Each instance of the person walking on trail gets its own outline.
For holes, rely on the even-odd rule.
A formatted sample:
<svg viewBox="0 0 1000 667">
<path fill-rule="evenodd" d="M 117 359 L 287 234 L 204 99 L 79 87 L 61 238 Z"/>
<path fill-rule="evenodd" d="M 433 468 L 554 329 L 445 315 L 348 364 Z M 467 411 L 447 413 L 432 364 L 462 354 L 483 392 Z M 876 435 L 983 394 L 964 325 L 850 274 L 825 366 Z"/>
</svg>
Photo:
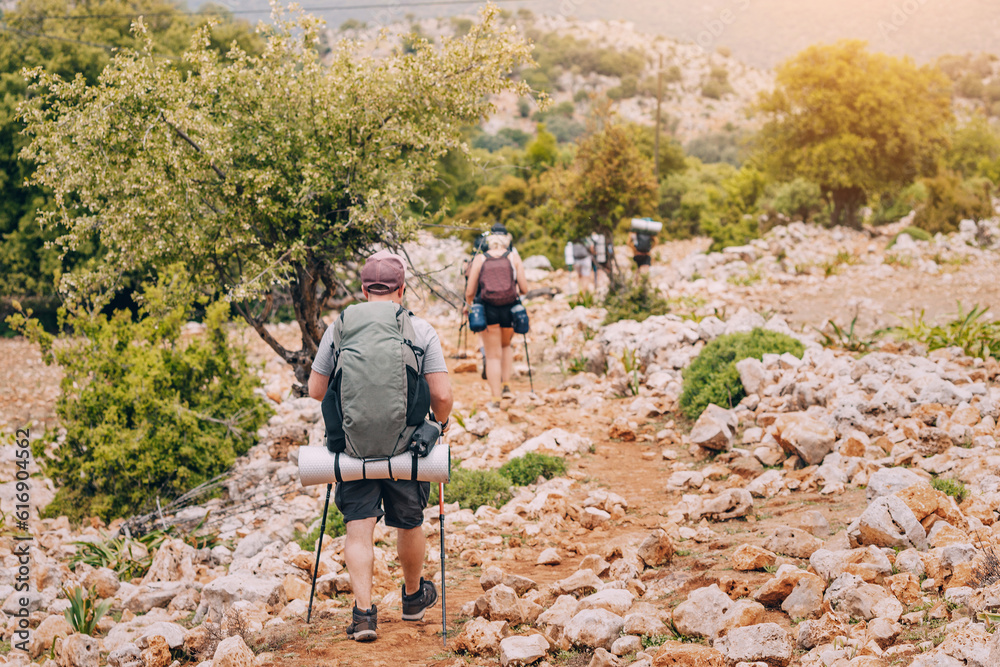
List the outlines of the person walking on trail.
<svg viewBox="0 0 1000 667">
<path fill-rule="evenodd" d="M 422 525 L 430 491 L 429 482 L 381 479 L 341 482 L 336 485 L 335 502 L 346 523 L 345 559 L 355 598 L 352 622 L 347 628 L 348 637 L 357 641 L 374 641 L 377 637 L 377 608 L 372 602 L 374 551 L 373 533 L 377 520 L 384 517 L 386 526 L 396 528 L 398 559 L 403 569 L 402 618 L 407 621 L 421 621 L 425 611 L 437 602 L 436 586 L 422 577 L 426 546 Z M 397 318 L 408 323 L 395 333 L 412 332 L 412 340 L 402 339 L 422 365 L 430 407 L 435 419 L 447 430 L 453 400 L 446 362 L 437 333 L 429 323 L 405 311 L 401 306 L 405 290 L 405 268 L 401 258 L 387 251 L 381 251 L 368 258 L 361 271 L 362 291 L 368 303 L 349 307 L 342 315 L 338 334 L 334 334 L 335 326 L 328 327 L 319 346 L 308 383 L 310 396 L 322 401 L 330 387 L 330 376 L 337 370 L 334 386 L 345 378 L 339 364 L 352 351 L 347 343 L 347 322 L 357 321 L 345 316 L 383 302 L 397 306 L 387 310 L 392 326 Z M 383 405 L 381 419 L 386 422 L 394 406 Z M 408 385 L 402 385 L 404 394 L 401 403 L 409 409 L 405 392 Z M 343 350 L 332 348 L 343 337 Z M 378 368 L 377 359 L 365 368 Z M 397 443 L 388 441 L 385 446 L 391 450 Z M 371 386 L 376 387 L 380 378 L 372 378 Z M 326 419 L 329 448 L 330 420 Z M 377 338 L 362 330 L 362 337 Z M 373 310 L 386 310 L 381 304 Z M 337 389 L 346 395 L 349 389 Z M 354 348 L 363 348 L 363 341 Z"/>
<path fill-rule="evenodd" d="M 485 310 L 487 328 L 482 333 L 486 363 L 486 377 L 492 396 L 490 407 L 499 407 L 499 399 L 512 396 L 509 384 L 513 369 L 513 349 L 511 344 L 514 335 L 512 309 L 520 300 L 519 296 L 527 293 L 527 282 L 521 258 L 512 245 L 512 238 L 502 226 L 496 226 L 487 239 L 487 248 L 484 253 L 477 255 L 471 266 L 465 296 L 466 306 L 464 310 L 466 316 L 473 303 L 482 303 Z"/>
<path fill-rule="evenodd" d="M 656 236 L 645 232 L 636 232 L 634 231 L 629 233 L 629 244 L 633 252 L 633 259 L 637 268 L 637 275 L 642 275 L 648 272 L 652 262 L 651 253 L 656 244 Z"/>
<path fill-rule="evenodd" d="M 577 292 L 591 292 L 590 284 L 592 276 L 594 276 L 594 258 L 588 247 L 586 240 L 579 240 L 572 243 L 573 269 L 575 275 L 577 286 Z"/>
</svg>

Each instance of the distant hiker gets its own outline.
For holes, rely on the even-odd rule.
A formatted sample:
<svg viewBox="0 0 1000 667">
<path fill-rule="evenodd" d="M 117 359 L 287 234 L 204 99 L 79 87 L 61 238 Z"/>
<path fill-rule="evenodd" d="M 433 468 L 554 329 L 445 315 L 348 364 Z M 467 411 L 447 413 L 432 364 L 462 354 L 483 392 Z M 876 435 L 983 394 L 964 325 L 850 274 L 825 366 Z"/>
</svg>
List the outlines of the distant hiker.
<svg viewBox="0 0 1000 667">
<path fill-rule="evenodd" d="M 651 253 L 656 244 L 656 236 L 646 232 L 630 232 L 629 237 L 629 245 L 633 252 L 633 259 L 637 268 L 637 272 L 641 274 L 648 272 L 652 262 Z"/>
<path fill-rule="evenodd" d="M 609 283 L 612 270 L 612 263 L 614 256 L 614 251 L 611 243 L 603 234 L 595 233 L 590 236 L 589 248 L 593 257 L 594 267 L 594 278 L 595 292 L 598 287 L 600 272 L 603 271 L 609 278 Z"/>
<path fill-rule="evenodd" d="M 364 459 L 392 455 L 406 450 L 415 425 L 423 423 L 428 407 L 446 430 L 453 401 L 446 363 L 437 334 L 430 324 L 406 311 L 401 305 L 405 289 L 405 267 L 400 257 L 383 250 L 369 257 L 361 271 L 362 290 L 368 302 L 348 307 L 334 325 L 327 327 L 314 360 L 308 385 L 310 396 L 323 401 L 328 447 L 333 451 L 342 438 L 341 451 Z M 335 502 L 346 523 L 345 559 L 355 599 L 352 622 L 347 628 L 347 637 L 363 643 L 377 639 L 377 608 L 372 602 L 373 560 L 373 531 L 378 520 L 384 516 L 386 526 L 396 528 L 398 559 L 403 569 L 402 618 L 408 621 L 422 620 L 425 611 L 437 601 L 436 586 L 421 577 L 426 547 L 422 524 L 430 490 L 429 482 L 382 480 L 344 481 L 336 485 Z M 340 423 L 331 418 L 328 390 L 339 392 L 339 401 L 333 401 Z"/>
<path fill-rule="evenodd" d="M 577 290 L 580 292 L 589 292 L 591 279 L 594 272 L 594 259 L 592 253 L 590 252 L 588 240 L 579 240 L 572 243 L 573 269 L 577 284 Z"/>
<path fill-rule="evenodd" d="M 527 294 L 527 283 L 521 258 L 512 245 L 512 239 L 503 225 L 495 225 L 487 239 L 487 248 L 485 252 L 475 257 L 471 266 L 465 296 L 466 305 L 465 312 L 476 302 L 484 305 L 487 327 L 482 333 L 485 352 L 486 377 L 493 400 L 490 406 L 497 407 L 501 398 L 513 395 L 508 385 L 513 371 L 513 350 L 511 343 L 514 334 L 512 308 L 520 302 L 519 295 Z"/>
</svg>

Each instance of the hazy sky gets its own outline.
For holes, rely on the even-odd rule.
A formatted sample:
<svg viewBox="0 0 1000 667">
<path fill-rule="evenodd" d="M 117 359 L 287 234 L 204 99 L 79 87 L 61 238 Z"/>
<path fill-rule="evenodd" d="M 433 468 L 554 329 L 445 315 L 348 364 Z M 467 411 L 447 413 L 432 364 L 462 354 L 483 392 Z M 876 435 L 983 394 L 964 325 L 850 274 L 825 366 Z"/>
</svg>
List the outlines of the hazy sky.
<svg viewBox="0 0 1000 667">
<path fill-rule="evenodd" d="M 732 48 L 734 54 L 756 66 L 771 66 L 811 44 L 850 37 L 868 40 L 875 49 L 897 54 L 909 54 L 924 62 L 943 54 L 987 51 L 1000 54 L 1000 0 L 611 0 L 522 0 L 499 3 L 504 8 L 528 7 L 537 13 L 560 14 L 587 19 L 596 18 L 630 20 L 644 31 L 700 43 L 710 48 L 721 46 Z M 403 20 L 408 13 L 421 17 L 473 12 L 477 4 L 414 6 L 413 0 L 299 0 L 304 7 L 323 7 L 318 13 L 336 27 L 349 18 L 382 23 Z M 236 9 L 267 9 L 267 0 L 229 0 L 221 3 Z"/>
</svg>

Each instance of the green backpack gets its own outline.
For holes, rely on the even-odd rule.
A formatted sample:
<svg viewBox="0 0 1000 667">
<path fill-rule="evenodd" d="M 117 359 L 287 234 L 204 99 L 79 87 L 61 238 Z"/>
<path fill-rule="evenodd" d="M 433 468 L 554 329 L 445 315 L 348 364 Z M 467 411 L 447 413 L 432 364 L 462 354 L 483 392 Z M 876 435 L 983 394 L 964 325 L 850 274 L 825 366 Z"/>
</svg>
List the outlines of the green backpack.
<svg viewBox="0 0 1000 667">
<path fill-rule="evenodd" d="M 424 351 L 413 343 L 415 335 L 409 311 L 394 303 L 384 301 L 352 305 L 345 310 L 334 324 L 333 340 L 334 368 L 322 406 L 326 429 L 327 446 L 330 452 L 346 452 L 349 456 L 365 459 L 388 458 L 407 450 L 415 428 L 424 423 L 430 409 L 430 391 L 423 372 Z"/>
</svg>

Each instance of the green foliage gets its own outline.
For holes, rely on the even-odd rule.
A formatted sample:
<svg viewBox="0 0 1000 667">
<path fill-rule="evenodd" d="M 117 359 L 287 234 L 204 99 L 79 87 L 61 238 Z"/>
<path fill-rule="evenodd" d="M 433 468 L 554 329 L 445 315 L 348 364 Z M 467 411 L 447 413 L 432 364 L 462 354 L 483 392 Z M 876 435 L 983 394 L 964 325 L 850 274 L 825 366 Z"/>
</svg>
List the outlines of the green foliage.
<svg viewBox="0 0 1000 667">
<path fill-rule="evenodd" d="M 786 335 L 762 329 L 755 329 L 748 333 L 731 334 L 718 337 L 703 348 L 699 355 L 683 373 L 683 387 L 680 403 L 681 412 L 690 419 L 698 418 L 710 402 L 723 407 L 732 407 L 739 403 L 746 395 L 735 364 L 746 358 L 762 359 L 764 354 L 777 354 L 790 353 L 801 357 L 805 349 L 802 343 Z"/>
<path fill-rule="evenodd" d="M 232 15 L 216 5 L 211 14 L 190 14 L 170 0 L 138 0 L 126 4 L 118 0 L 98 0 L 82 3 L 65 0 L 22 0 L 3 12 L 4 30 L 0 31 L 0 175 L 0 275 L 0 294 L 45 297 L 55 296 L 60 276 L 103 255 L 94 235 L 86 235 L 69 251 L 61 254 L 58 247 L 45 247 L 67 230 L 63 223 L 42 227 L 37 216 L 54 208 L 50 191 L 32 182 L 33 162 L 17 157 L 30 138 L 22 133 L 24 126 L 17 118 L 16 107 L 26 98 L 28 83 L 21 70 L 39 68 L 67 79 L 78 75 L 93 85 L 111 56 L 100 44 L 123 49 L 142 44 L 129 31 L 131 19 L 114 17 L 123 13 L 151 16 L 148 27 L 153 49 L 161 56 L 177 56 L 186 48 L 194 31 L 212 19 L 218 23 L 210 32 L 210 48 L 225 53 L 233 42 L 249 52 L 258 52 L 263 45 L 248 23 L 234 20 Z M 84 17 L 88 20 L 52 20 L 41 22 L 39 15 Z"/>
<path fill-rule="evenodd" d="M 723 67 L 713 66 L 709 74 L 702 83 L 701 93 L 703 97 L 717 100 L 721 99 L 724 95 L 732 93 L 733 89 L 728 79 L 728 71 Z"/>
<path fill-rule="evenodd" d="M 913 182 L 918 176 L 933 174 L 948 142 L 947 127 L 952 118 L 949 82 L 938 70 L 930 67 L 917 67 L 912 61 L 869 52 L 861 41 L 841 41 L 836 44 L 810 47 L 778 68 L 775 91 L 762 95 L 759 107 L 767 119 L 757 141 L 760 155 L 770 174 L 780 181 L 801 177 L 820 185 L 833 201 L 832 223 L 859 226 L 858 211 L 871 194 L 895 191 Z"/>
<path fill-rule="evenodd" d="M 1000 132 L 986 118 L 977 114 L 970 121 L 958 128 L 952 133 L 951 144 L 945 156 L 945 164 L 951 170 L 965 178 L 969 178 L 986 175 L 990 170 L 990 166 L 1000 160 Z"/>
<path fill-rule="evenodd" d="M 459 38 L 442 37 L 433 49 L 423 39 L 410 42 L 411 52 L 380 57 L 360 53 L 360 43 L 343 40 L 321 60 L 321 21 L 307 14 L 279 15 L 258 29 L 267 45 L 260 55 L 234 50 L 226 60 L 210 47 L 209 34 L 200 31 L 180 61 L 156 58 L 146 49 L 121 51 L 112 58 L 95 85 L 39 71 L 32 72 L 32 98 L 19 109 L 31 141 L 22 155 L 40 165 L 32 182 L 53 191 L 56 205 L 41 218 L 45 226 L 67 225 L 63 246 L 72 247 L 97 230 L 108 255 L 65 286 L 74 294 L 113 288 L 119 275 L 184 260 L 200 290 L 228 295 L 240 315 L 262 333 L 268 308 L 253 308 L 274 289 L 292 287 L 303 348 L 289 351 L 274 339 L 268 342 L 295 370 L 298 381 L 304 382 L 323 329 L 320 305 L 344 283 L 343 266 L 375 243 L 403 241 L 417 226 L 405 211 L 426 183 L 437 177 L 437 159 L 461 144 L 463 130 L 491 112 L 491 96 L 508 90 L 521 97 L 529 88 L 505 74 L 530 61 L 530 47 L 520 36 L 501 26 L 497 8 L 487 6 L 468 34 Z M 147 37 L 140 23 L 140 44 Z"/>
<path fill-rule="evenodd" d="M 505 148 L 524 148 L 531 139 L 531 135 L 517 128 L 501 128 L 494 136 L 485 132 L 479 132 L 472 141 L 472 146 L 475 148 L 485 150 L 489 152 L 497 152 Z"/>
<path fill-rule="evenodd" d="M 690 156 L 698 159 L 707 164 L 720 163 L 726 163 L 738 168 L 742 165 L 744 146 L 747 137 L 744 131 L 732 130 L 703 135 L 691 140 L 685 147 L 685 152 Z"/>
<path fill-rule="evenodd" d="M 498 472 L 518 486 L 524 486 L 535 483 L 539 476 L 549 479 L 566 473 L 566 462 L 562 457 L 542 454 L 535 452 L 528 452 L 523 456 L 511 459 L 499 468 Z"/>
<path fill-rule="evenodd" d="M 626 347 L 622 352 L 621 359 L 627 380 L 627 385 L 630 395 L 635 396 L 639 395 L 641 386 L 639 373 L 641 369 L 641 364 L 637 350 Z"/>
<path fill-rule="evenodd" d="M 190 320 L 197 297 L 181 266 L 169 266 L 155 285 L 144 284 L 143 303 L 136 321 L 129 311 L 119 311 L 109 318 L 79 310 L 66 312 L 63 324 L 74 336 L 58 341 L 41 330 L 37 322 L 18 315 L 9 318 L 11 325 L 40 344 L 46 363 L 59 365 L 64 373 L 56 411 L 67 436 L 44 467 L 59 491 L 46 511 L 49 516 L 67 515 L 72 519 L 98 515 L 107 521 L 147 509 L 157 498 L 170 499 L 224 471 L 255 442 L 257 429 L 265 423 L 271 412 L 256 394 L 260 378 L 247 362 L 244 351 L 229 345 L 226 329 L 229 307 L 216 301 L 205 309 L 205 334 L 183 345 L 179 342 L 182 325 Z"/>
<path fill-rule="evenodd" d="M 537 127 L 536 137 L 526 146 L 526 157 L 528 163 L 534 171 L 542 171 L 555 165 L 559 156 L 556 137 L 551 133 L 546 131 L 544 123 L 540 123 Z"/>
<path fill-rule="evenodd" d="M 887 249 L 891 248 L 894 246 L 901 235 L 906 235 L 917 241 L 929 241 L 933 240 L 933 236 L 923 229 L 911 226 L 905 228 L 896 235 L 888 245 Z"/>
<path fill-rule="evenodd" d="M 346 527 L 343 516 L 334 503 L 331 503 L 327 511 L 326 520 L 325 535 L 332 538 L 336 538 L 346 533 Z M 322 524 L 322 522 L 318 520 L 312 530 L 306 533 L 296 535 L 295 540 L 303 550 L 309 551 L 316 550 Z"/>
<path fill-rule="evenodd" d="M 995 357 L 1000 351 L 1000 323 L 988 319 L 989 307 L 974 306 L 967 313 L 959 301 L 955 318 L 941 325 L 930 325 L 925 318 L 925 310 L 904 320 L 903 324 L 886 330 L 900 339 L 917 341 L 926 345 L 931 350 L 953 347 L 960 347 L 970 356 L 982 358 Z"/>
<path fill-rule="evenodd" d="M 109 537 L 105 535 L 100 541 L 75 541 L 76 551 L 70 560 L 70 567 L 73 568 L 81 562 L 95 568 L 106 567 L 115 571 L 119 578 L 127 581 L 145 575 L 152 563 L 152 553 L 167 538 L 168 534 L 161 531 L 152 531 L 138 538 L 129 538 L 122 536 Z"/>
<path fill-rule="evenodd" d="M 609 324 L 623 320 L 631 320 L 642 322 L 651 316 L 668 314 L 669 310 L 669 304 L 658 288 L 651 286 L 647 275 L 641 274 L 638 279 L 633 285 L 617 290 L 609 291 L 604 303 L 607 313 L 604 323 Z"/>
<path fill-rule="evenodd" d="M 980 178 L 963 181 L 953 174 L 943 173 L 935 177 L 923 180 L 927 191 L 927 198 L 925 204 L 917 210 L 914 225 L 932 234 L 956 232 L 959 224 L 964 219 L 982 220 L 991 217 L 993 213 L 991 193 L 992 185 L 987 179 Z"/>
<path fill-rule="evenodd" d="M 568 305 L 571 309 L 580 306 L 587 308 L 592 308 L 595 303 L 595 297 L 593 292 L 586 290 L 578 293 L 568 300 Z"/>
<path fill-rule="evenodd" d="M 105 600 L 97 602 L 98 598 L 92 586 L 86 593 L 80 586 L 70 590 L 64 588 L 63 591 L 70 604 L 69 608 L 65 610 L 64 614 L 67 621 L 73 628 L 75 632 L 86 635 L 93 635 L 99 621 L 111 608 L 113 600 Z"/>
<path fill-rule="evenodd" d="M 962 481 L 952 478 L 944 478 L 936 477 L 930 482 L 933 488 L 955 498 L 956 502 L 961 503 L 965 500 L 968 495 L 968 488 Z"/>
<path fill-rule="evenodd" d="M 823 210 L 824 203 L 820 187 L 809 180 L 799 177 L 791 181 L 768 186 L 767 191 L 769 202 L 769 208 L 791 220 L 810 221 Z"/>
<path fill-rule="evenodd" d="M 466 470 L 458 467 L 453 469 L 450 482 L 446 486 L 445 502 L 458 502 L 461 508 L 474 510 L 483 505 L 500 507 L 512 498 L 511 490 L 512 480 L 496 470 Z M 433 505 L 439 502 L 438 485 L 431 485 L 429 504 Z"/>
</svg>

